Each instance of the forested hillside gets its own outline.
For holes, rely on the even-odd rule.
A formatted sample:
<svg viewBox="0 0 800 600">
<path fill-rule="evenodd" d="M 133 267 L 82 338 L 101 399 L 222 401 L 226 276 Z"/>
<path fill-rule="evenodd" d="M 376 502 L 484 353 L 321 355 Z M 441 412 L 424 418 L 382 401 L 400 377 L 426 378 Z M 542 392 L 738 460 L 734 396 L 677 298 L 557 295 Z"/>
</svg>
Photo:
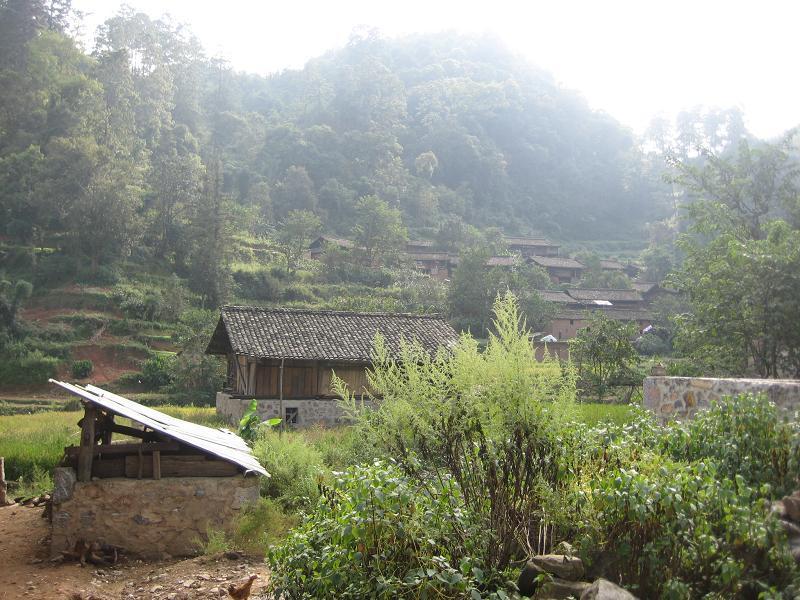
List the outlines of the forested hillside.
<svg viewBox="0 0 800 600">
<path fill-rule="evenodd" d="M 95 264 L 124 255 L 142 245 L 181 264 L 191 257 L 193 238 L 204 236 L 214 206 L 204 206 L 201 190 L 226 213 L 226 223 L 256 231 L 279 224 L 291 209 L 316 211 L 328 231 L 348 234 L 358 198 L 374 194 L 401 210 L 406 227 L 425 235 L 466 222 L 480 227 L 497 226 L 509 233 L 540 231 L 559 239 L 641 239 L 644 223 L 665 215 L 660 179 L 649 171 L 630 132 L 606 115 L 590 110 L 579 94 L 559 87 L 551 76 L 520 60 L 492 39 L 443 35 L 387 40 L 369 35 L 353 37 L 346 47 L 312 61 L 301 71 L 288 71 L 265 78 L 233 72 L 223 62 L 208 57 L 186 29 L 128 11 L 110 20 L 97 30 L 96 49 L 88 55 L 64 31 L 70 18 L 67 3 L 47 4 L 17 0 L 2 3 L 0 121 L 0 204 L 8 236 L 31 242 L 56 235 Z"/>
</svg>

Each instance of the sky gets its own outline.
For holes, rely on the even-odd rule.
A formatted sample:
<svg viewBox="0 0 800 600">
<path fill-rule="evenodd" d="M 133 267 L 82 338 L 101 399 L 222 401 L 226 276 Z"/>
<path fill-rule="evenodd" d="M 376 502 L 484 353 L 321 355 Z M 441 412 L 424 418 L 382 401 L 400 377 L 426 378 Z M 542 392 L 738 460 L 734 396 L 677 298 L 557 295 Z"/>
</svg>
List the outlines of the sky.
<svg viewBox="0 0 800 600">
<path fill-rule="evenodd" d="M 302 67 L 307 60 L 345 44 L 354 28 L 364 26 L 378 29 L 386 37 L 451 30 L 467 33 L 489 33 L 499 38 L 513 51 L 552 73 L 563 86 L 580 91 L 594 109 L 603 110 L 640 134 L 656 114 L 672 119 L 679 111 L 699 105 L 726 108 L 735 106 L 743 110 L 748 129 L 759 137 L 773 138 L 800 123 L 800 78 L 796 76 L 797 37 L 800 3 L 789 0 L 729 1 L 707 0 L 558 0 L 542 1 L 404 0 L 400 3 L 377 0 L 280 1 L 270 0 L 128 0 L 124 3 L 153 17 L 170 16 L 175 22 L 188 24 L 210 55 L 225 57 L 235 69 L 261 74 Z M 84 36 L 90 41 L 95 27 L 120 9 L 118 0 L 73 0 L 73 7 L 86 13 Z"/>
</svg>

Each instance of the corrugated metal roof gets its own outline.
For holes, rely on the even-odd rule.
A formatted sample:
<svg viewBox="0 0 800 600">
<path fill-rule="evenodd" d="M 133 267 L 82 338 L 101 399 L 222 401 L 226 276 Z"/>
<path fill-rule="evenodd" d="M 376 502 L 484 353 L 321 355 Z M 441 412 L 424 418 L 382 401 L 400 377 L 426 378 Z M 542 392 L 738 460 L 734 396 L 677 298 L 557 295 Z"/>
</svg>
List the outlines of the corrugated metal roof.
<svg viewBox="0 0 800 600">
<path fill-rule="evenodd" d="M 49 381 L 95 405 L 114 414 L 127 418 L 166 436 L 240 466 L 248 472 L 254 472 L 270 476 L 252 454 L 246 443 L 237 435 L 227 430 L 212 428 L 175 418 L 115 394 L 91 385 L 84 387 L 51 379 Z"/>
</svg>

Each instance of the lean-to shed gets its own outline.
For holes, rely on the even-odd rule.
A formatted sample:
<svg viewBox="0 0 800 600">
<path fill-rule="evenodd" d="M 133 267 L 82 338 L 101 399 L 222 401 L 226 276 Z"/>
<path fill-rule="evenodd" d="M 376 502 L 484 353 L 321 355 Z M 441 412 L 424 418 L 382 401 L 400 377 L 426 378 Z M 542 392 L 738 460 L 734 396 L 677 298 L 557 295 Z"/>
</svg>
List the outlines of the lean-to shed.
<svg viewBox="0 0 800 600">
<path fill-rule="evenodd" d="M 190 555 L 198 551 L 198 540 L 204 539 L 209 528 L 225 530 L 245 505 L 259 498 L 258 476 L 268 476 L 243 440 L 234 433 L 181 420 L 94 386 L 82 386 L 51 380 L 55 384 L 80 398 L 85 410 L 80 423 L 80 444 L 66 448 L 61 465 L 54 472 L 51 549 L 54 554 L 71 548 L 80 540 L 119 547 L 132 554 L 152 558 Z M 112 439 L 115 435 L 126 437 L 117 441 Z"/>
</svg>

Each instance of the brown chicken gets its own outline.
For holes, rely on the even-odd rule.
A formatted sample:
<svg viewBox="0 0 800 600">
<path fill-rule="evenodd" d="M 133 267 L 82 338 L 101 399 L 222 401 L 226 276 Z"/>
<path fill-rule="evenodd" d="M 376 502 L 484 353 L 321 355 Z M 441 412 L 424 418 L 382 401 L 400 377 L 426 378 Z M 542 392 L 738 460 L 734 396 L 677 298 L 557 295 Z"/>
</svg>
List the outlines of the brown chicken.
<svg viewBox="0 0 800 600">
<path fill-rule="evenodd" d="M 250 595 L 252 586 L 254 581 L 258 576 L 254 574 L 255 575 L 250 575 L 246 581 L 237 585 L 231 584 L 228 588 L 228 595 L 235 600 L 247 600 Z"/>
</svg>

